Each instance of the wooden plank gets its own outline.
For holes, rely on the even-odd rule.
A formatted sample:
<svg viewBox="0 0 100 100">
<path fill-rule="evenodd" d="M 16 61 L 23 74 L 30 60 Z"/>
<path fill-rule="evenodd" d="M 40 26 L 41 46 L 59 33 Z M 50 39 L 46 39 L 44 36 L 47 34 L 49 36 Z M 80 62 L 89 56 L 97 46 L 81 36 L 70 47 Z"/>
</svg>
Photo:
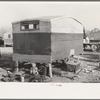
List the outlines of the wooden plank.
<svg viewBox="0 0 100 100">
<path fill-rule="evenodd" d="M 23 62 L 21 61 L 26 62 L 24 61 L 29 62 L 29 61 L 32 62 L 43 63 L 47 63 L 51 62 L 51 56 L 49 55 L 31 55 L 23 54 L 25 55 L 21 54 L 15 53 L 12 55 L 14 61 L 18 61 Z"/>
<path fill-rule="evenodd" d="M 49 75 L 52 79 L 52 66 L 50 62 L 49 65 Z"/>
</svg>

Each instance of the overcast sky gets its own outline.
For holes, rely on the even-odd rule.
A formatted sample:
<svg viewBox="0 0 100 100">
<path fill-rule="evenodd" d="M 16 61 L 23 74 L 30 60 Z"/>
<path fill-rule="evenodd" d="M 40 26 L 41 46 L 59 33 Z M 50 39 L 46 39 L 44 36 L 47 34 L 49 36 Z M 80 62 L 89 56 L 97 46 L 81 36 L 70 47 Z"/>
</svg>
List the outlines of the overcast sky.
<svg viewBox="0 0 100 100">
<path fill-rule="evenodd" d="M 9 25 L 10 26 L 11 26 L 11 22 L 16 21 L 22 19 L 32 18 L 36 17 L 45 16 L 50 16 L 54 15 L 52 16 L 59 15 L 65 15 L 69 17 L 73 17 L 80 21 L 85 27 L 85 28 L 90 30 L 96 27 L 99 28 L 100 28 L 100 2 L 1 2 L 0 0 L 0 27 Z"/>
</svg>

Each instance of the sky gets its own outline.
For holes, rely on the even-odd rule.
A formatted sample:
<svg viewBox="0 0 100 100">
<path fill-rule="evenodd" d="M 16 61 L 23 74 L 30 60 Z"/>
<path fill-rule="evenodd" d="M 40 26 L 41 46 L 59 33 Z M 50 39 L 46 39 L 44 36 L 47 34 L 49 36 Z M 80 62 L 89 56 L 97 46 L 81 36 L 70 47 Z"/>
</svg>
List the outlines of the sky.
<svg viewBox="0 0 100 100">
<path fill-rule="evenodd" d="M 82 2 L 67 2 L 69 1 L 63 2 L 35 2 L 37 1 L 29 2 L 6 2 L 0 1 L 0 27 L 5 26 L 3 27 L 8 26 L 12 27 L 11 26 L 11 23 L 15 21 L 19 21 L 18 20 L 31 18 L 43 16 L 49 16 L 64 15 L 69 17 L 73 17 L 80 21 L 83 24 L 87 30 L 92 30 L 94 28 L 100 28 L 100 4 L 99 0 L 98 2 L 84 2 L 86 1 Z"/>
</svg>

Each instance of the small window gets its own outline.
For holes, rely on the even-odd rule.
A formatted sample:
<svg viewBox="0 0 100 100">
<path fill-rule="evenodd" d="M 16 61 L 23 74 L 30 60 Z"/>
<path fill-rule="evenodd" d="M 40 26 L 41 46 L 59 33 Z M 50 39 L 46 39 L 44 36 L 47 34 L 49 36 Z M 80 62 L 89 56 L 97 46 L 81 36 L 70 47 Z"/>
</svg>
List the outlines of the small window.
<svg viewBox="0 0 100 100">
<path fill-rule="evenodd" d="M 24 30 L 29 29 L 29 25 L 21 25 L 21 29 Z"/>
<path fill-rule="evenodd" d="M 37 22 L 22 22 L 21 25 L 21 30 L 38 30 L 39 28 L 39 22 L 35 23 Z"/>
<path fill-rule="evenodd" d="M 29 29 L 34 29 L 34 25 L 33 24 L 29 24 Z"/>
<path fill-rule="evenodd" d="M 24 30 L 25 30 L 25 26 L 21 26 L 21 29 Z"/>
<path fill-rule="evenodd" d="M 11 34 L 8 34 L 8 38 L 11 38 Z"/>
</svg>

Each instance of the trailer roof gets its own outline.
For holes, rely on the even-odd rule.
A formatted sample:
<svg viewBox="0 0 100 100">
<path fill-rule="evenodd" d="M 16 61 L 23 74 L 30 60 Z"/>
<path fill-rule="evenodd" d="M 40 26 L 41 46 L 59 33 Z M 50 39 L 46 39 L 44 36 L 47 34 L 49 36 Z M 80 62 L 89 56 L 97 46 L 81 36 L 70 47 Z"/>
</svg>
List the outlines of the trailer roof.
<svg viewBox="0 0 100 100">
<path fill-rule="evenodd" d="M 44 21 L 48 21 L 48 22 L 53 19 L 61 17 L 62 16 L 43 16 L 34 18 L 25 19 L 13 22 L 14 23 L 18 23 L 24 21 L 26 21 L 37 20 Z"/>
<path fill-rule="evenodd" d="M 77 20 L 75 18 L 64 16 L 43 16 L 41 17 L 32 18 L 28 19 L 24 19 L 19 21 L 12 22 L 15 23 L 17 23 L 25 21 L 28 21 L 37 20 L 51 22 L 49 21 L 59 19 L 62 18 L 66 18 L 64 17 L 69 18 L 70 18 L 76 21 L 81 24 L 83 23 L 81 23 Z"/>
</svg>

